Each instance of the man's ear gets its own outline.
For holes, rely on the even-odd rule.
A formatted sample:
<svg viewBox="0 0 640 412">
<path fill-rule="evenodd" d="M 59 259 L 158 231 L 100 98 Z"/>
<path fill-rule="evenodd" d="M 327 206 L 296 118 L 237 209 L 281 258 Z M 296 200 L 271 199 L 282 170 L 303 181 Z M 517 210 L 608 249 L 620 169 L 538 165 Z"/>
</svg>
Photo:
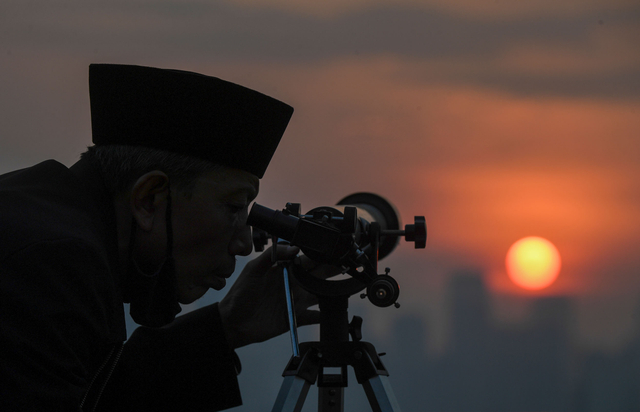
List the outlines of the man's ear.
<svg viewBox="0 0 640 412">
<path fill-rule="evenodd" d="M 170 186 L 168 176 L 163 172 L 156 170 L 147 173 L 141 176 L 135 183 L 132 188 L 130 201 L 131 211 L 140 228 L 145 231 L 150 231 L 153 227 L 154 223 L 154 219 L 161 219 L 162 222 L 165 219 L 164 210 L 166 210 L 166 201 Z M 161 212 L 161 216 L 157 215 Z"/>
</svg>

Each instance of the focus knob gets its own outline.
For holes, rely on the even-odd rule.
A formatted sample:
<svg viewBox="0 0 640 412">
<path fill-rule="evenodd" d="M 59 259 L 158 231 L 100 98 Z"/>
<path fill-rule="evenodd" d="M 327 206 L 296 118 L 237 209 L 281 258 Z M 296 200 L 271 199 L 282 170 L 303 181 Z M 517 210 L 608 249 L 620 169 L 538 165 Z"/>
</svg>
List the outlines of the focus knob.
<svg viewBox="0 0 640 412">
<path fill-rule="evenodd" d="M 399 295 L 399 285 L 393 278 L 387 275 L 377 275 L 367 288 L 367 297 L 373 304 L 379 307 L 387 307 L 395 304 Z"/>
</svg>

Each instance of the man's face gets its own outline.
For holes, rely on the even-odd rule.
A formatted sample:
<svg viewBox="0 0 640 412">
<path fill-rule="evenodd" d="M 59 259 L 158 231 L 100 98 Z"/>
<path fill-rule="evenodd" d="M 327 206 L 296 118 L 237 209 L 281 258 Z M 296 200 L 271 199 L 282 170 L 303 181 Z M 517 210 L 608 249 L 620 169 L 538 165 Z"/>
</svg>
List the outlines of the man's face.
<svg viewBox="0 0 640 412">
<path fill-rule="evenodd" d="M 247 172 L 235 169 L 225 169 L 221 171 L 206 173 L 197 180 L 190 196 L 174 191 L 172 220 L 174 239 L 173 255 L 175 263 L 179 302 L 190 303 L 201 297 L 210 288 L 221 290 L 226 284 L 226 279 L 235 271 L 236 255 L 246 256 L 252 252 L 251 229 L 246 224 L 249 205 L 258 194 L 259 182 L 257 177 Z"/>
</svg>

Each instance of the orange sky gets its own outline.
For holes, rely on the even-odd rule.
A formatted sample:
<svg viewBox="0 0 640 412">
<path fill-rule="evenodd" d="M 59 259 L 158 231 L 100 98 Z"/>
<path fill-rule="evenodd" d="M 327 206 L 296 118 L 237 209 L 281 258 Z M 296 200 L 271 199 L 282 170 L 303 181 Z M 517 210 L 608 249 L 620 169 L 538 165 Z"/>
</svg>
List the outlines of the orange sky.
<svg viewBox="0 0 640 412">
<path fill-rule="evenodd" d="M 286 101 L 295 107 L 293 120 L 263 181 L 259 203 L 281 209 L 287 201 L 301 202 L 304 208 L 330 204 L 355 191 L 373 191 L 394 201 L 407 224 L 414 215 L 426 215 L 429 231 L 428 250 L 416 251 L 405 245 L 389 259 L 404 272 L 397 279 L 409 291 L 404 300 L 417 307 L 423 293 L 438 301 L 449 273 L 464 266 L 482 269 L 492 290 L 499 296 L 532 296 L 509 283 L 503 261 L 509 246 L 521 237 L 535 235 L 547 238 L 559 248 L 563 264 L 558 282 L 537 295 L 552 294 L 625 303 L 624 311 L 640 300 L 640 259 L 636 250 L 640 242 L 640 95 L 639 6 L 628 0 L 493 2 L 482 8 L 474 0 L 335 1 L 321 2 L 280 0 L 228 2 L 178 1 L 155 2 L 142 0 L 105 4 L 71 1 L 63 9 L 44 1 L 15 1 L 6 1 L 0 9 L 0 161 L 1 173 L 51 157 L 70 165 L 90 142 L 87 67 L 92 62 L 128 63 L 193 70 L 240 83 Z M 630 333 L 630 320 L 608 335 Z"/>
<path fill-rule="evenodd" d="M 430 247 L 439 250 L 454 250 L 475 255 L 492 273 L 502 269 L 504 255 L 511 243 L 523 236 L 538 235 L 551 239 L 563 254 L 563 276 L 551 293 L 592 293 L 619 286 L 617 276 L 626 277 L 627 290 L 639 291 L 640 278 L 630 277 L 631 273 L 609 274 L 605 280 L 595 267 L 609 265 L 622 255 L 634 256 L 634 247 L 640 240 L 640 221 L 637 177 L 640 171 L 640 140 L 635 138 L 640 126 L 640 104 L 636 102 L 619 102 L 549 97 L 521 97 L 479 89 L 407 85 L 393 71 L 403 65 L 370 62 L 361 66 L 350 62 L 318 69 L 318 76 L 308 70 L 287 76 L 305 85 L 311 101 L 298 104 L 309 112 L 295 115 L 310 130 L 298 130 L 295 120 L 290 135 L 305 140 L 305 149 L 317 155 L 317 161 L 294 155 L 299 149 L 296 141 L 284 142 L 277 159 L 289 159 L 292 168 L 302 172 L 291 177 L 297 189 L 307 181 L 319 189 L 312 202 L 332 201 L 326 194 L 362 190 L 383 191 L 406 215 L 425 214 L 429 223 Z M 278 179 L 285 178 L 287 167 L 273 165 Z M 324 159 L 330 159 L 331 170 L 326 172 Z M 332 79 L 334 88 L 325 87 L 326 78 Z"/>
</svg>

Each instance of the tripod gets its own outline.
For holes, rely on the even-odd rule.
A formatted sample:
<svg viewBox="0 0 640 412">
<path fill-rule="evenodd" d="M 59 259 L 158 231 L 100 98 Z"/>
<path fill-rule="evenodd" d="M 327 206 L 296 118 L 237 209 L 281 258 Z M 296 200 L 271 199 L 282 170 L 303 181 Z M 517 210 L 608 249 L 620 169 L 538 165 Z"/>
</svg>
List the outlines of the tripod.
<svg viewBox="0 0 640 412">
<path fill-rule="evenodd" d="M 347 365 L 354 367 L 357 380 L 363 387 L 373 412 L 401 412 L 388 379 L 388 374 L 373 345 L 362 341 L 361 329 L 362 319 L 355 316 L 350 325 L 347 320 L 348 296 L 319 297 L 319 303 L 321 316 L 320 325 L 320 342 L 307 342 L 300 344 L 298 355 L 296 349 L 283 374 L 284 380 L 271 412 L 286 411 L 301 411 L 310 386 L 317 381 L 318 391 L 318 410 L 322 412 L 344 412 L 344 389 L 347 385 Z M 324 368 L 340 368 L 340 374 L 324 374 Z M 353 340 L 349 342 L 349 334 Z"/>
</svg>

